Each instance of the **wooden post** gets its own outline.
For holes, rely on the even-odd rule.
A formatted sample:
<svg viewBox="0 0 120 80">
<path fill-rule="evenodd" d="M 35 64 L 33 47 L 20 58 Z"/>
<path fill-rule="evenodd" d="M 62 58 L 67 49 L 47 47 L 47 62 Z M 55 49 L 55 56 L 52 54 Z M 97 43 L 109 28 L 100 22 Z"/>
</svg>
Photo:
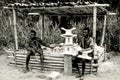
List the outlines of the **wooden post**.
<svg viewBox="0 0 120 80">
<path fill-rule="evenodd" d="M 93 48 L 94 50 L 94 55 L 95 53 L 95 49 L 96 37 L 96 26 L 97 14 L 97 7 L 95 5 L 93 8 L 93 40 L 94 44 Z M 92 73 L 92 61 L 91 64 L 90 73 Z"/>
<path fill-rule="evenodd" d="M 97 8 L 98 7 L 94 6 L 93 13 L 93 36 L 94 44 L 95 46 L 96 38 L 96 25 L 97 13 Z"/>
<path fill-rule="evenodd" d="M 44 37 L 44 13 L 42 16 L 42 21 L 41 32 L 41 39 L 45 38 Z"/>
<path fill-rule="evenodd" d="M 106 28 L 106 21 L 107 17 L 108 16 L 104 15 L 104 24 L 102 33 L 102 37 L 100 46 L 103 46 L 105 34 Z"/>
<path fill-rule="evenodd" d="M 119 52 L 120 50 L 120 28 L 119 30 Z"/>
<path fill-rule="evenodd" d="M 64 74 L 67 76 L 72 76 L 72 55 L 64 54 Z"/>
<path fill-rule="evenodd" d="M 15 50 L 18 50 L 18 39 L 17 34 L 17 30 L 16 17 L 16 12 L 14 8 L 13 9 L 13 21 L 14 27 L 14 31 L 15 43 Z"/>
<path fill-rule="evenodd" d="M 13 19 L 14 31 L 15 44 L 15 66 L 17 66 L 16 63 L 17 58 L 16 53 L 16 52 L 18 49 L 18 43 L 17 30 L 16 17 L 16 12 L 14 8 L 13 9 Z"/>
</svg>

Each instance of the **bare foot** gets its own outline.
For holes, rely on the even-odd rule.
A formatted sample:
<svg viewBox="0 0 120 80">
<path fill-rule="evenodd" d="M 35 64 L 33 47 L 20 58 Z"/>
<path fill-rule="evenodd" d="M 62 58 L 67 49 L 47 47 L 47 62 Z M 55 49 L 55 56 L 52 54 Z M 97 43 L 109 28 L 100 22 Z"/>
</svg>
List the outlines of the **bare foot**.
<svg viewBox="0 0 120 80">
<path fill-rule="evenodd" d="M 26 69 L 23 69 L 24 74 L 25 73 L 29 72 L 29 68 L 24 68 Z"/>
<path fill-rule="evenodd" d="M 76 78 L 80 78 L 81 76 L 82 75 L 77 75 Z"/>
</svg>

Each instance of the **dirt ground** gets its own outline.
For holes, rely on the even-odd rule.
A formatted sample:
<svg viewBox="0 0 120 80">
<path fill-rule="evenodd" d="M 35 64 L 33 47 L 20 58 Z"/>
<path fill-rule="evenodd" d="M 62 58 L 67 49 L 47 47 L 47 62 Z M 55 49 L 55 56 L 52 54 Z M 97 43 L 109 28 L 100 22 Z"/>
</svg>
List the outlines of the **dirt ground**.
<svg viewBox="0 0 120 80">
<path fill-rule="evenodd" d="M 8 65 L 8 58 L 7 60 L 6 55 L 1 55 L 0 58 L 0 80 L 50 80 L 45 76 L 51 73 L 49 72 L 44 72 L 44 73 L 42 72 L 33 70 L 33 71 L 27 73 L 23 73 L 21 70 L 21 68 L 17 68 L 14 66 L 12 66 Z M 120 80 L 120 56 L 113 56 L 113 57 L 105 62 L 104 62 L 99 66 L 97 74 L 89 74 L 85 75 L 84 80 Z M 59 77 L 56 79 L 54 80 L 79 80 L 79 78 L 75 78 L 75 76 L 66 76 L 62 75 L 62 72 L 60 76 L 61 77 Z"/>
</svg>

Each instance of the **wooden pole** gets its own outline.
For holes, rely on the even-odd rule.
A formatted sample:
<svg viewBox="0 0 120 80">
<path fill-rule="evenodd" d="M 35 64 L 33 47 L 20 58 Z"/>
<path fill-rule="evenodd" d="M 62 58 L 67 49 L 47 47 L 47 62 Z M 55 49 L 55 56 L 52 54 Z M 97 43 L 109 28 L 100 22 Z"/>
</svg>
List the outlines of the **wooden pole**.
<svg viewBox="0 0 120 80">
<path fill-rule="evenodd" d="M 120 50 L 120 28 L 119 30 L 119 52 Z"/>
<path fill-rule="evenodd" d="M 41 39 L 45 38 L 44 37 L 44 13 L 42 16 L 42 21 L 41 32 Z"/>
<path fill-rule="evenodd" d="M 104 15 L 104 24 L 102 33 L 102 37 L 100 46 L 103 46 L 105 34 L 106 28 L 106 21 L 107 17 L 108 16 Z"/>
<path fill-rule="evenodd" d="M 96 38 L 96 26 L 97 14 L 97 8 L 98 7 L 94 6 L 93 11 L 93 36 L 94 46 L 94 50 L 95 52 L 95 48 Z"/>
<path fill-rule="evenodd" d="M 93 40 L 94 46 L 93 44 L 94 53 L 95 55 L 95 49 L 96 37 L 96 27 L 97 15 L 97 7 L 95 5 L 93 8 Z M 91 74 L 92 72 L 92 61 L 91 63 L 90 67 L 91 65 L 90 72 Z"/>
<path fill-rule="evenodd" d="M 16 12 L 14 8 L 13 9 L 13 20 L 14 28 L 14 32 L 15 44 L 15 50 L 18 50 L 18 39 L 17 34 L 17 30 L 16 17 Z"/>
<path fill-rule="evenodd" d="M 16 17 L 16 12 L 14 8 L 13 9 L 13 19 L 14 31 L 15 44 L 15 54 L 14 52 L 15 56 L 15 66 L 17 66 L 16 63 L 17 58 L 16 53 L 16 52 L 18 49 L 18 43 L 17 30 Z"/>
</svg>

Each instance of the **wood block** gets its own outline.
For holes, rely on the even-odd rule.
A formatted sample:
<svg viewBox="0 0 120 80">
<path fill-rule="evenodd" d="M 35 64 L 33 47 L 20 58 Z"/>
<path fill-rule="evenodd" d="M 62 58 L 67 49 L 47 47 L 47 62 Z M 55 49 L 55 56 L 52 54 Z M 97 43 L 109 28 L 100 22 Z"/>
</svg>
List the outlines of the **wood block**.
<svg viewBox="0 0 120 80">
<path fill-rule="evenodd" d="M 48 75 L 47 76 L 48 80 L 56 80 L 60 75 L 60 73 L 55 71 L 52 72 Z"/>
</svg>

